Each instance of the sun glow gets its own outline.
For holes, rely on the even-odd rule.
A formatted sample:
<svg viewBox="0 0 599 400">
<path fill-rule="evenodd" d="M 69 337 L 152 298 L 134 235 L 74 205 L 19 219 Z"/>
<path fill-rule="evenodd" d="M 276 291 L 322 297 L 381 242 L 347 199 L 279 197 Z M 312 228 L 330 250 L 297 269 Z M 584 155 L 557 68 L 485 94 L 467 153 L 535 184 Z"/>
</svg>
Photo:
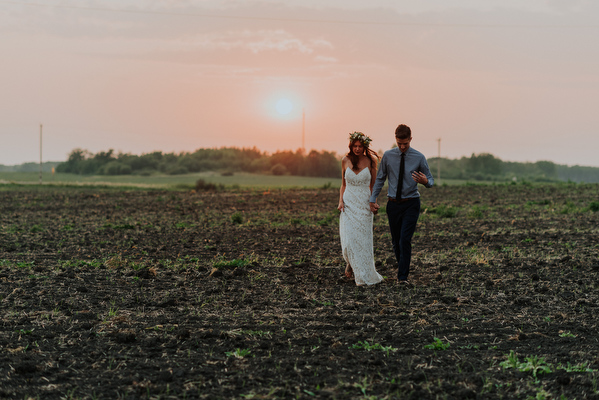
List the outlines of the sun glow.
<svg viewBox="0 0 599 400">
<path fill-rule="evenodd" d="M 295 121 L 301 117 L 302 108 L 305 100 L 295 92 L 288 90 L 276 90 L 265 97 L 262 110 L 268 117 L 272 118 L 273 122 L 279 123 Z"/>
<path fill-rule="evenodd" d="M 285 98 L 280 98 L 276 103 L 275 108 L 277 112 L 281 115 L 288 115 L 293 109 L 293 105 L 291 101 L 289 99 Z"/>
</svg>

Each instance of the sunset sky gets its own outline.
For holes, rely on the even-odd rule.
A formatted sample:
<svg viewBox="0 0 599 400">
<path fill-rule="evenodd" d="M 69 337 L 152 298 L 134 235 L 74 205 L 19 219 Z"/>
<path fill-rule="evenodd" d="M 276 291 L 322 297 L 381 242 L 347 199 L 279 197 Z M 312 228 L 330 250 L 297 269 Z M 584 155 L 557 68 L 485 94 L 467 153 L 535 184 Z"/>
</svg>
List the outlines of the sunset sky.
<svg viewBox="0 0 599 400">
<path fill-rule="evenodd" d="M 112 149 L 133 155 L 157 151 L 180 153 L 208 147 L 256 147 L 262 151 L 295 150 L 302 146 L 302 110 L 305 114 L 305 149 L 346 152 L 348 134 L 357 129 L 372 137 L 375 151 L 390 149 L 396 124 L 405 123 L 413 129 L 412 146 L 430 157 L 438 156 L 438 138 L 442 157 L 456 158 L 487 152 L 507 161 L 552 161 L 559 164 L 599 166 L 599 2 L 592 0 L 319 0 L 44 0 L 0 1 L 0 164 L 11 165 L 39 160 L 39 132 L 43 123 L 43 161 L 64 161 L 75 147 L 95 152 Z"/>
</svg>

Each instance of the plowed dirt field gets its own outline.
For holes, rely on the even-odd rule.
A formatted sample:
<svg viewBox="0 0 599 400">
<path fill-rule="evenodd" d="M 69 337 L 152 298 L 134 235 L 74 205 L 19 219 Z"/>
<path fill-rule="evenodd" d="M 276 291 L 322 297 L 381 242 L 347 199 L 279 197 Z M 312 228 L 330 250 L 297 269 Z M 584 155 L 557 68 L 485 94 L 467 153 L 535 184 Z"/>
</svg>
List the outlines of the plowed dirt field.
<svg viewBox="0 0 599 400">
<path fill-rule="evenodd" d="M 387 278 L 382 284 L 364 288 L 344 279 L 338 232 L 337 190 L 229 191 L 212 193 L 41 187 L 0 188 L 0 398 L 15 399 L 297 399 L 321 398 L 344 399 L 599 399 L 599 185 L 518 185 L 444 186 L 421 190 L 423 207 L 414 243 L 411 289 L 395 286 L 395 267 L 384 209 L 374 220 L 376 268 Z"/>
</svg>

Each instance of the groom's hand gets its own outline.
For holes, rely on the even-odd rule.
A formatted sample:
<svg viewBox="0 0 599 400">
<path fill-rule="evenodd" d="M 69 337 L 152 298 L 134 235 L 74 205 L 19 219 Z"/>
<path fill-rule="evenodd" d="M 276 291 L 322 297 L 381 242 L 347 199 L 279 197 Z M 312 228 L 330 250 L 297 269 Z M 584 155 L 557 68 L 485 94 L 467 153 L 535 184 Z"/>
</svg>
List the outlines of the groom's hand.
<svg viewBox="0 0 599 400">
<path fill-rule="evenodd" d="M 426 176 L 423 172 L 415 171 L 412 174 L 414 181 L 423 185 L 424 185 L 428 184 L 428 180 Z"/>
</svg>

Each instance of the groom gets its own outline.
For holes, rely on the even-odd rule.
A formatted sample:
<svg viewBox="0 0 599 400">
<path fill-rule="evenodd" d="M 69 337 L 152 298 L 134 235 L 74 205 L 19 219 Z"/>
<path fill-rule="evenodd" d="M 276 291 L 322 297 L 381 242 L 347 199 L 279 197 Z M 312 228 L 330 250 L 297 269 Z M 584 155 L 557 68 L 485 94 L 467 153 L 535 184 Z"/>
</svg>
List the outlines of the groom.
<svg viewBox="0 0 599 400">
<path fill-rule="evenodd" d="M 416 226 L 420 211 L 420 194 L 417 187 L 418 182 L 428 188 L 433 186 L 434 180 L 425 157 L 422 153 L 410 147 L 410 143 L 412 139 L 411 130 L 408 126 L 401 124 L 395 129 L 395 136 L 397 147 L 385 152 L 382 158 L 370 199 L 370 208 L 373 213 L 377 212 L 380 207 L 377 203 L 377 198 L 387 178 L 388 180 L 388 201 L 386 209 L 391 233 L 393 249 L 398 263 L 397 284 L 410 286 L 408 279 L 411 259 L 411 242 Z"/>
</svg>

